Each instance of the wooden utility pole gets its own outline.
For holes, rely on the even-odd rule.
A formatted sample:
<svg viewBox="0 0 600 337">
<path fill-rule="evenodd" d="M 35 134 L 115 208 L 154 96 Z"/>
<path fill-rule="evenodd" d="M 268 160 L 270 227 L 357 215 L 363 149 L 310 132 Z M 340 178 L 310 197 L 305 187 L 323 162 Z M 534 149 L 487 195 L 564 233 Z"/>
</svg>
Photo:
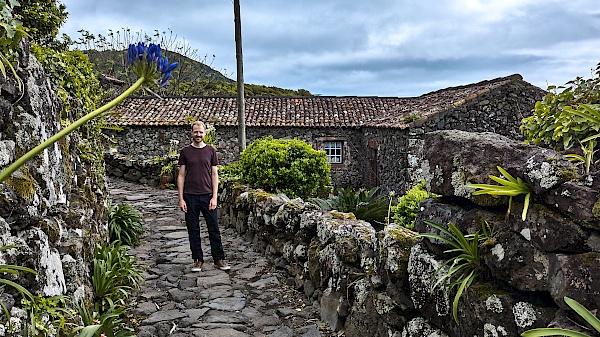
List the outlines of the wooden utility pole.
<svg viewBox="0 0 600 337">
<path fill-rule="evenodd" d="M 238 118 L 238 134 L 240 153 L 245 150 L 246 146 L 245 114 L 244 87 L 243 66 L 242 41 L 241 27 L 240 4 L 239 0 L 233 0 L 234 6 L 235 39 L 236 45 L 237 75 L 237 96 Z"/>
</svg>

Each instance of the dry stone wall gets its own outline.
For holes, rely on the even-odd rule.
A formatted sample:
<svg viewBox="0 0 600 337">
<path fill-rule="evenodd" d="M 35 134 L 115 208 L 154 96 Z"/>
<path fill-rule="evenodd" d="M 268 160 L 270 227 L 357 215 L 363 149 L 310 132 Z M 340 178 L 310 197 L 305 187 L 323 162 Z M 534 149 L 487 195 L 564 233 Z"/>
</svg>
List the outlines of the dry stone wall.
<svg viewBox="0 0 600 337">
<path fill-rule="evenodd" d="M 444 285 L 432 292 L 431 279 L 448 256 L 442 253 L 448 247 L 439 242 L 418 237 L 416 233 L 393 224 L 378 232 L 369 224 L 345 213 L 322 211 L 302 200 L 251 189 L 231 181 L 224 182 L 220 195 L 220 220 L 223 226 L 230 226 L 253 241 L 254 245 L 289 275 L 289 283 L 320 304 L 322 319 L 336 330 L 344 330 L 347 336 L 516 336 L 526 330 L 537 327 L 558 326 L 582 330 L 571 323 L 576 318 L 561 299 L 565 296 L 572 297 L 592 310 L 600 309 L 600 289 L 597 285 L 600 277 L 600 259 L 598 199 L 598 173 L 583 176 L 560 154 L 549 150 L 523 144 L 493 133 L 473 133 L 451 130 L 424 134 L 419 163 L 428 187 L 442 197 L 425 201 L 415 227 L 420 232 L 437 232 L 423 220 L 433 221 L 443 225 L 452 222 L 465 234 L 480 230 L 483 219 L 496 230 L 494 236 L 480 246 L 482 254 L 481 276 L 469 287 L 458 303 L 458 325 L 452 317 L 453 290 Z M 522 198 L 513 199 L 511 215 L 506 215 L 508 198 L 474 197 L 466 183 L 490 183 L 487 174 L 497 175 L 496 165 L 504 165 L 512 174 L 523 178 L 534 192 L 526 221 L 521 220 Z"/>
<path fill-rule="evenodd" d="M 191 142 L 188 127 L 145 127 L 133 126 L 119 132 L 107 132 L 116 141 L 117 147 L 108 153 L 108 173 L 133 182 L 138 182 L 154 186 L 158 185 L 158 175 L 160 168 L 156 170 L 153 164 L 165 158 L 169 152 L 172 142 L 175 140 L 177 151 Z M 296 138 L 304 140 L 314 148 L 321 149 L 323 141 L 334 139 L 345 141 L 344 153 L 345 159 L 344 164 L 332 166 L 331 175 L 336 184 L 340 186 L 348 186 L 363 187 L 363 170 L 364 162 L 362 157 L 365 153 L 361 147 L 362 139 L 362 133 L 357 129 L 344 130 L 333 128 L 301 128 L 283 127 L 277 128 L 247 127 L 247 144 L 251 144 L 256 139 L 267 136 L 283 139 L 291 139 Z M 225 165 L 238 161 L 239 153 L 237 127 L 217 127 L 215 145 L 220 165 Z"/>
<path fill-rule="evenodd" d="M 32 292 L 46 296 L 61 295 L 71 295 L 78 299 L 90 299 L 90 275 L 88 263 L 96 243 L 107 239 L 106 220 L 107 216 L 104 174 L 100 168 L 82 159 L 78 148 L 80 138 L 77 133 L 72 133 L 31 160 L 0 185 L 0 246 L 14 245 L 19 247 L 0 252 L 1 263 L 29 267 L 37 272 L 38 276 L 22 272 L 17 275 L 3 275 L 2 277 L 15 281 Z M 0 78 L 0 169 L 4 169 L 20 156 L 61 130 L 59 116 L 63 107 L 36 59 L 29 54 L 27 44 L 23 44 L 17 72 L 23 83 L 23 92 L 19 91 L 15 82 L 10 76 Z M 21 299 L 14 289 L 6 286 L 3 299 L 11 308 L 14 303 L 19 304 Z M 14 296 L 13 300 L 7 300 L 7 296 Z"/>
</svg>

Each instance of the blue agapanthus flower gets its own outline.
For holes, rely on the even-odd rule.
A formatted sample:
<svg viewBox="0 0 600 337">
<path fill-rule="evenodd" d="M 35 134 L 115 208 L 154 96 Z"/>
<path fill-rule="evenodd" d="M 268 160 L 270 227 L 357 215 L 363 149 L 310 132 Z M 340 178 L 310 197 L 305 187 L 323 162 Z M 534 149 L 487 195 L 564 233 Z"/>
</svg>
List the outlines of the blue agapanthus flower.
<svg viewBox="0 0 600 337">
<path fill-rule="evenodd" d="M 160 44 L 151 43 L 147 45 L 144 43 L 140 42 L 136 45 L 130 43 L 127 54 L 127 61 L 132 67 L 133 72 L 140 78 L 144 76 L 149 83 L 151 82 L 158 83 L 159 88 L 168 84 L 168 80 L 172 75 L 172 71 L 178 66 L 178 62 L 169 63 L 167 57 L 163 57 Z"/>
</svg>

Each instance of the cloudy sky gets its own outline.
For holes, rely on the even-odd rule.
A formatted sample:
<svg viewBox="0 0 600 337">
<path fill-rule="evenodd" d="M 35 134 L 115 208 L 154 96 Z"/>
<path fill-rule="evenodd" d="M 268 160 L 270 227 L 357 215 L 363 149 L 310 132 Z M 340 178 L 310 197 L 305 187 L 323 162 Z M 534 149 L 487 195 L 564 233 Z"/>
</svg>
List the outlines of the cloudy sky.
<svg viewBox="0 0 600 337">
<path fill-rule="evenodd" d="M 600 1 L 596 0 L 366 0 L 240 0 L 241 6 L 245 82 L 292 89 L 305 89 L 314 94 L 341 96 L 387 96 L 410 97 L 445 88 L 518 73 L 527 81 L 544 89 L 549 85 L 560 85 L 578 76 L 589 78 L 600 60 Z M 82 36 L 76 31 L 83 29 L 93 34 L 108 35 L 110 31 L 146 32 L 151 35 L 156 31 L 176 34 L 179 41 L 195 50 L 200 58 L 206 55 L 214 68 L 235 79 L 236 64 L 232 0 L 178 0 L 174 1 L 140 0 L 62 0 L 70 14 L 61 31 L 76 39 Z"/>
</svg>

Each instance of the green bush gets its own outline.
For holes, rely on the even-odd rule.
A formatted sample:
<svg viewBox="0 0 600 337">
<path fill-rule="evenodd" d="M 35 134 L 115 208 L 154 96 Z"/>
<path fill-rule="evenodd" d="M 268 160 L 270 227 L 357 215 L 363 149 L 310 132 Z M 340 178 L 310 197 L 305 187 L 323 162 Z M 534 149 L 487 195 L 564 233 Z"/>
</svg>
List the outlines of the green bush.
<svg viewBox="0 0 600 337">
<path fill-rule="evenodd" d="M 238 162 L 226 165 L 219 165 L 218 168 L 218 172 L 219 180 L 237 180 L 241 179 L 241 175 L 242 175 Z"/>
<path fill-rule="evenodd" d="M 521 130 L 525 137 L 527 143 L 544 144 L 558 150 L 568 149 L 574 146 L 578 146 L 581 140 L 598 133 L 600 126 L 585 119 L 572 114 L 564 107 L 574 107 L 577 111 L 580 104 L 595 104 L 600 103 L 600 65 L 599 63 L 592 79 L 584 79 L 579 77 L 559 87 L 553 86 L 548 87 L 548 92 L 541 101 L 536 102 L 532 115 L 522 120 Z"/>
<path fill-rule="evenodd" d="M 331 189 L 330 166 L 323 151 L 317 151 L 305 142 L 301 140 L 273 139 L 272 135 L 264 138 L 257 139 L 242 152 L 239 163 L 242 176 L 246 183 L 253 187 L 262 189 L 269 192 L 284 193 L 290 197 L 307 197 L 328 195 Z"/>
<path fill-rule="evenodd" d="M 390 213 L 392 222 L 412 230 L 414 227 L 414 222 L 420 210 L 420 201 L 434 197 L 435 195 L 427 191 L 425 186 L 425 182 L 423 181 L 409 189 L 404 195 L 399 197 L 396 205 L 391 207 Z"/>
<path fill-rule="evenodd" d="M 109 224 L 108 222 L 109 236 L 111 241 L 120 241 L 124 244 L 130 246 L 138 245 L 140 236 L 144 231 L 142 223 L 142 217 L 139 211 L 136 210 L 131 206 L 127 204 L 117 205 L 113 205 L 109 204 L 108 211 Z"/>
<path fill-rule="evenodd" d="M 21 302 L 23 308 L 28 314 L 28 320 L 24 327 L 25 336 L 31 337 L 52 336 L 58 336 L 63 335 L 69 330 L 68 323 L 73 317 L 75 312 L 71 307 L 71 299 L 66 296 L 60 296 L 44 297 L 38 294 L 31 299 L 23 298 Z"/>
<path fill-rule="evenodd" d="M 377 229 L 381 229 L 385 223 L 385 219 L 388 214 L 389 200 L 388 195 L 383 194 L 377 195 L 379 188 L 376 187 L 370 190 L 360 189 L 356 192 L 349 188 L 341 188 L 337 190 L 337 194 L 327 199 L 315 198 L 308 199 L 308 201 L 317 205 L 323 210 L 336 210 L 340 212 L 353 213 L 357 219 L 361 219 L 370 223 Z"/>
</svg>

